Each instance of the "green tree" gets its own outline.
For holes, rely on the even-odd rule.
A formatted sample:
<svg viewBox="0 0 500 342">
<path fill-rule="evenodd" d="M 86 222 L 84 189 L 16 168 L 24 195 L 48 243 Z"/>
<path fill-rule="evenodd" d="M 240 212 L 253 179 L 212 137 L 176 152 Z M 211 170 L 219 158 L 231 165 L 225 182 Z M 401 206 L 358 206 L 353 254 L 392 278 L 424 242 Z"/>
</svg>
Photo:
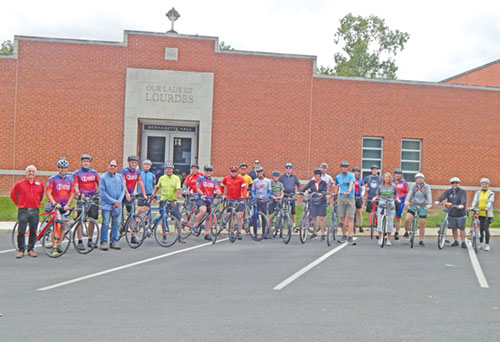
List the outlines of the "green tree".
<svg viewBox="0 0 500 342">
<path fill-rule="evenodd" d="M 6 40 L 8 41 L 4 41 L 1 45 L 0 52 L 0 54 L 7 55 L 12 55 L 14 50 L 14 46 L 12 42 L 10 40 Z"/>
<path fill-rule="evenodd" d="M 335 44 L 341 44 L 343 52 L 334 54 L 335 65 L 333 69 L 335 75 L 344 76 L 351 76 L 371 78 L 396 79 L 397 68 L 395 61 L 392 57 L 404 49 L 405 43 L 409 40 L 410 36 L 408 33 L 397 30 L 392 30 L 385 24 L 385 20 L 373 15 L 366 18 L 361 16 L 354 16 L 350 13 L 340 20 L 340 26 L 335 34 L 334 39 Z M 330 68 L 324 68 L 325 74 Z"/>
<path fill-rule="evenodd" d="M 235 49 L 230 46 L 232 45 L 226 45 L 224 41 L 221 41 L 219 44 L 219 49 L 222 50 L 233 50 Z"/>
</svg>

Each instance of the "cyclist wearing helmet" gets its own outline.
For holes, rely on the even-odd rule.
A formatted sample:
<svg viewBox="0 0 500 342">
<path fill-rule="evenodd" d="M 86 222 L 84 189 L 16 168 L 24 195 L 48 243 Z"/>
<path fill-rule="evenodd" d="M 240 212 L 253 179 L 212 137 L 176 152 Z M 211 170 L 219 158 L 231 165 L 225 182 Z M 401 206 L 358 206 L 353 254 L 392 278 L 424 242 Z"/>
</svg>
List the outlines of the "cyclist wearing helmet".
<svg viewBox="0 0 500 342">
<path fill-rule="evenodd" d="M 427 210 L 431 208 L 432 204 L 432 193 L 429 185 L 425 183 L 425 176 L 421 173 L 417 173 L 415 176 L 415 183 L 413 183 L 410 189 L 408 197 L 405 204 L 405 209 L 407 209 L 407 213 L 405 219 L 405 233 L 404 237 L 408 237 L 409 225 L 417 210 L 420 218 L 420 237 L 419 246 L 425 247 L 424 239 L 425 233 L 425 225 L 427 214 Z"/>
<path fill-rule="evenodd" d="M 327 185 L 329 190 L 335 185 L 334 182 L 333 178 L 328 174 L 327 175 L 328 165 L 327 163 L 321 163 L 320 166 L 320 168 L 322 172 L 321 178 Z M 312 180 L 315 178 L 313 177 L 311 180 Z"/>
<path fill-rule="evenodd" d="M 220 185 L 221 191 L 228 199 L 238 200 L 242 199 L 243 194 L 246 190 L 246 183 L 242 176 L 238 175 L 238 166 L 230 166 L 230 175 L 224 177 Z M 243 212 L 245 204 L 244 201 L 240 201 L 240 202 L 236 210 L 239 218 L 238 234 L 237 236 L 241 241 L 241 232 L 243 225 Z"/>
<path fill-rule="evenodd" d="M 487 178 L 483 178 L 480 180 L 481 190 L 476 192 L 472 203 L 472 208 L 485 209 L 486 211 L 479 211 L 480 229 L 480 236 L 481 250 L 489 251 L 490 249 L 489 240 L 490 242 L 490 233 L 489 226 L 493 220 L 494 216 L 493 206 L 495 195 L 490 189 L 489 191 L 490 180 Z M 484 240 L 485 244 L 482 244 Z"/>
<path fill-rule="evenodd" d="M 211 207 L 213 203 L 214 195 L 220 195 L 221 193 L 218 186 L 217 180 L 212 178 L 213 166 L 211 165 L 207 165 L 204 167 L 205 175 L 197 178 L 197 195 L 196 195 L 199 212 L 196 217 L 194 227 L 197 227 L 200 221 L 207 211 L 207 207 Z M 205 229 L 205 240 L 211 240 L 210 229 Z M 206 227 L 211 227 L 211 217 L 205 226 Z"/>
<path fill-rule="evenodd" d="M 131 196 L 135 193 L 136 184 L 138 184 L 142 194 L 146 193 L 140 171 L 137 167 L 139 158 L 135 155 L 130 155 L 127 160 L 129 165 L 127 168 L 123 168 L 120 172 L 124 179 L 126 185 L 125 190 L 125 195 L 123 201 L 123 205 L 125 205 L 129 214 L 132 209 Z"/>
<path fill-rule="evenodd" d="M 268 214 L 269 212 L 268 222 L 272 222 L 273 214 L 275 208 L 279 205 L 280 201 L 284 196 L 284 188 L 283 184 L 279 181 L 280 175 L 280 171 L 276 170 L 272 171 L 271 192 L 270 201 L 268 207 Z"/>
<path fill-rule="evenodd" d="M 364 231 L 362 226 L 363 222 L 362 210 L 364 193 L 365 193 L 364 180 L 360 177 L 361 173 L 361 169 L 357 166 L 352 169 L 355 176 L 354 193 L 355 199 L 356 211 L 357 223 L 359 223 L 359 232 L 361 233 Z M 355 232 L 356 227 L 354 227 Z"/>
<path fill-rule="evenodd" d="M 252 190 L 251 191 L 251 195 L 253 199 L 259 199 L 256 203 L 257 207 L 257 211 L 261 212 L 266 216 L 268 212 L 268 207 L 267 202 L 270 196 L 272 191 L 271 186 L 271 181 L 267 178 L 265 178 L 264 173 L 264 168 L 261 166 L 257 166 L 255 169 L 257 177 L 253 182 Z M 263 234 L 263 238 L 266 239 L 269 237 L 267 231 Z"/>
<path fill-rule="evenodd" d="M 143 212 L 147 212 L 150 206 L 150 202 L 148 201 L 146 197 L 151 196 L 154 190 L 154 187 L 156 183 L 156 175 L 151 171 L 152 165 L 151 160 L 147 159 L 143 161 L 143 169 L 140 173 L 145 189 L 145 193 L 139 188 L 137 192 L 145 197 L 143 198 L 139 198 L 138 203 L 137 214 Z"/>
<path fill-rule="evenodd" d="M 325 240 L 326 232 L 325 223 L 327 202 L 326 199 L 326 194 L 321 194 L 328 191 L 328 186 L 326 182 L 322 178 L 322 169 L 318 168 L 314 170 L 314 175 L 313 179 L 306 184 L 301 190 L 301 192 L 309 191 L 313 194 L 311 198 L 311 214 L 313 226 L 313 232 L 310 239 L 313 239 L 317 237 L 317 217 L 319 217 L 320 224 L 320 228 L 321 240 Z"/>
<path fill-rule="evenodd" d="M 463 248 L 467 248 L 465 240 L 466 236 L 465 231 L 465 223 L 467 215 L 465 207 L 467 200 L 467 196 L 466 191 L 459 187 L 460 180 L 457 176 L 450 179 L 451 188 L 446 190 L 435 202 L 436 206 L 440 203 L 444 204 L 449 203 L 458 207 L 454 208 L 450 208 L 448 215 L 448 227 L 452 229 L 454 240 L 455 240 L 451 246 L 454 247 L 459 245 L 458 238 L 458 230 L 460 230 L 461 246 Z"/>
<path fill-rule="evenodd" d="M 297 176 L 292 173 L 293 167 L 292 163 L 288 162 L 285 165 L 285 173 L 280 176 L 279 181 L 283 184 L 284 188 L 284 197 L 292 197 L 296 192 L 300 192 L 300 182 Z M 291 201 L 291 216 L 293 224 L 293 229 L 296 230 L 296 214 L 295 201 Z"/>
<path fill-rule="evenodd" d="M 257 174 L 255 169 L 259 166 L 260 166 L 260 160 L 258 159 L 257 158 L 254 162 L 254 166 L 252 170 L 250 171 L 249 175 L 252 179 L 253 181 L 256 177 L 257 179 Z"/>
<path fill-rule="evenodd" d="M 378 165 L 372 165 L 371 170 L 372 174 L 364 178 L 364 182 L 366 189 L 364 197 L 366 205 L 366 213 L 370 213 L 374 210 L 374 206 L 372 200 L 377 194 L 377 189 L 382 182 L 382 178 L 378 174 L 379 169 Z M 369 215 L 369 219 L 371 220 L 372 215 Z M 369 222 L 370 225 L 373 222 Z"/>
<path fill-rule="evenodd" d="M 58 174 L 52 176 L 48 179 L 46 187 L 46 194 L 50 203 L 57 208 L 63 208 L 63 210 L 68 211 L 75 194 L 73 179 L 67 174 L 69 163 L 65 158 L 60 158 L 57 163 L 57 166 L 59 170 Z M 51 255 L 56 255 L 62 252 L 61 247 L 61 237 L 57 238 L 54 230 L 52 235 L 51 233 L 52 247 Z M 66 225 L 67 220 L 67 216 L 63 214 L 61 225 Z"/>
<path fill-rule="evenodd" d="M 204 176 L 204 174 L 200 172 L 199 173 L 199 168 L 198 164 L 192 164 L 191 167 L 191 173 L 188 175 L 186 177 L 183 184 L 183 192 L 187 194 L 188 192 L 192 194 L 196 194 L 197 190 L 197 182 L 199 178 Z"/>
<path fill-rule="evenodd" d="M 243 194 L 243 198 L 247 198 L 249 190 L 250 192 L 253 181 L 252 177 L 251 177 L 247 174 L 246 174 L 248 166 L 246 163 L 241 163 L 240 166 L 239 170 L 240 172 L 240 176 L 243 177 L 247 185 L 245 190 Z"/>
<path fill-rule="evenodd" d="M 80 159 L 81 161 L 81 167 L 73 173 L 73 178 L 75 191 L 75 195 L 83 199 L 88 196 L 94 196 L 99 191 L 99 175 L 94 169 L 90 168 L 92 157 L 87 154 L 83 154 Z M 99 213 L 99 208 L 97 204 L 90 206 L 88 216 L 97 220 Z M 82 235 L 81 226 L 78 226 L 77 232 L 78 236 L 78 248 L 83 251 L 85 248 L 82 241 Z M 92 222 L 89 222 L 89 236 L 92 236 L 94 226 Z M 93 248 L 93 242 L 89 239 L 88 243 L 88 247 Z M 81 203 L 78 203 L 78 208 L 82 207 Z"/>
<path fill-rule="evenodd" d="M 355 211 L 356 209 L 354 195 L 354 188 L 355 178 L 354 174 L 348 171 L 349 164 L 346 160 L 341 163 L 341 172 L 336 176 L 335 181 L 336 187 L 335 191 L 338 195 L 337 202 L 338 200 L 337 211 L 338 217 L 342 218 L 342 228 L 343 236 L 339 239 L 339 243 L 347 242 L 351 245 L 356 245 L 356 242 L 353 238 L 353 224 Z"/>
<path fill-rule="evenodd" d="M 404 205 L 409 189 L 407 182 L 406 182 L 403 177 L 402 171 L 399 167 L 394 170 L 394 178 L 393 183 L 396 187 L 397 191 L 397 196 L 400 201 L 396 201 L 396 211 L 395 218 L 396 216 L 395 232 L 394 236 L 395 240 L 399 240 L 399 231 L 401 227 L 401 223 L 402 213 L 404 209 Z"/>
<path fill-rule="evenodd" d="M 161 192 L 160 207 L 165 205 L 166 201 L 173 202 L 172 211 L 171 210 L 172 215 L 176 217 L 180 222 L 181 217 L 178 205 L 176 204 L 179 194 L 180 196 L 181 183 L 180 179 L 177 175 L 173 174 L 174 168 L 174 164 L 171 162 L 167 162 L 165 165 L 165 174 L 159 178 L 157 183 L 154 188 L 152 196 L 155 196 L 160 188 Z"/>
</svg>

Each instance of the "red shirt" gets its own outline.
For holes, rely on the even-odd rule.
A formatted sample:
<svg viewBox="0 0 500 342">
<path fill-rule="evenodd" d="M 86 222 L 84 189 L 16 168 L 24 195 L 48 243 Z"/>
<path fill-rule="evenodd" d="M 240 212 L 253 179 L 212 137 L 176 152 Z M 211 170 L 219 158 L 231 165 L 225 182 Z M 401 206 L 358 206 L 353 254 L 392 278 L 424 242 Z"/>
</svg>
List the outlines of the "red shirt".
<svg viewBox="0 0 500 342">
<path fill-rule="evenodd" d="M 239 199 L 243 198 L 242 196 L 243 192 L 246 188 L 246 183 L 243 177 L 239 176 L 239 175 L 233 178 L 230 174 L 223 179 L 223 180 L 221 184 L 221 190 L 224 194 L 224 187 L 228 188 L 227 189 L 227 198 L 232 199 Z"/>
<path fill-rule="evenodd" d="M 42 182 L 36 179 L 30 184 L 27 178 L 17 182 L 14 186 L 10 194 L 11 200 L 15 203 L 18 208 L 40 208 L 40 203 L 43 198 L 44 192 L 44 187 Z"/>
<path fill-rule="evenodd" d="M 190 192 L 195 193 L 196 193 L 197 185 L 197 181 L 199 177 L 203 177 L 205 175 L 202 173 L 198 172 L 196 175 L 190 174 L 185 179 L 183 184 L 187 186 L 188 186 Z"/>
</svg>

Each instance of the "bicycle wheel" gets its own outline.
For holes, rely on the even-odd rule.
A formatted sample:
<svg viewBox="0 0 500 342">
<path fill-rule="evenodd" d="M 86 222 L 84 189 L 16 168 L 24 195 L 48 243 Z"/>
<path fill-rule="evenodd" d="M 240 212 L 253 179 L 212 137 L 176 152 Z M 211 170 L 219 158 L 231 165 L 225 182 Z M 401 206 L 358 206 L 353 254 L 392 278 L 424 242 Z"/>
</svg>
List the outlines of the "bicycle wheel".
<svg viewBox="0 0 500 342">
<path fill-rule="evenodd" d="M 11 241 L 14 248 L 19 251 L 18 244 L 17 244 L 18 226 L 19 225 L 18 222 L 16 222 L 12 230 L 11 237 Z M 26 246 L 26 242 L 28 241 L 29 235 L 29 229 L 26 229 L 24 236 L 25 241 L 24 245 Z M 26 235 L 26 231 L 28 231 L 28 236 Z"/>
<path fill-rule="evenodd" d="M 281 225 L 281 220 L 278 216 L 278 214 L 274 214 L 272 220 L 268 222 L 269 224 L 269 235 L 274 238 L 275 238 L 280 231 L 282 227 L 280 227 Z"/>
<path fill-rule="evenodd" d="M 387 218 L 385 214 L 382 219 L 381 226 L 382 230 L 381 239 L 382 239 L 381 244 L 381 248 L 383 248 L 386 242 L 387 222 Z"/>
<path fill-rule="evenodd" d="M 413 248 L 415 236 L 417 224 L 418 224 L 417 220 L 418 220 L 417 216 L 414 216 L 411 223 L 409 235 L 410 244 L 410 248 Z"/>
<path fill-rule="evenodd" d="M 130 217 L 130 215 L 128 215 L 124 217 L 123 212 L 124 209 L 122 209 L 122 217 L 121 224 L 119 228 L 118 235 L 118 240 L 116 241 L 120 241 L 122 237 L 126 235 L 127 231 L 127 227 L 129 223 Z"/>
<path fill-rule="evenodd" d="M 69 228 L 73 230 L 72 237 L 73 246 L 78 253 L 83 254 L 87 254 L 94 250 L 98 244 L 100 235 L 99 232 L 99 226 L 97 222 L 92 218 L 87 218 L 87 221 L 81 222 L 82 221 L 77 221 L 74 226 Z M 78 244 L 79 232 L 81 232 L 82 242 L 84 249 L 79 249 Z M 90 225 L 93 228 L 89 228 Z M 90 242 L 93 242 L 89 245 L 89 244 Z"/>
<path fill-rule="evenodd" d="M 125 233 L 127 243 L 129 247 L 135 249 L 141 246 L 146 237 L 145 230 L 146 232 L 145 225 L 143 219 L 140 215 L 133 214 L 128 221 L 126 228 L 126 235 Z"/>
<path fill-rule="evenodd" d="M 179 235 L 182 240 L 183 240 L 187 239 L 190 235 L 199 236 L 201 232 L 201 227 L 198 228 L 193 231 L 194 224 L 196 219 L 196 216 L 194 212 L 191 214 L 187 214 L 186 216 L 182 216 L 181 222 L 181 226 Z"/>
<path fill-rule="evenodd" d="M 154 227 L 154 233 L 155 239 L 158 244 L 163 247 L 169 247 L 175 244 L 179 238 L 180 226 L 180 222 L 175 217 L 171 215 L 167 215 L 163 220 L 159 220 Z M 164 226 L 161 225 L 164 220 Z"/>
<path fill-rule="evenodd" d="M 250 234 L 253 240 L 256 241 L 260 241 L 262 240 L 267 228 L 267 219 L 265 215 L 261 212 L 257 212 L 251 219 L 250 226 Z"/>
<path fill-rule="evenodd" d="M 478 238 L 479 232 L 478 225 L 475 221 L 473 224 L 472 236 L 473 235 L 471 240 L 472 244 L 472 246 L 476 254 L 478 253 Z"/>
<path fill-rule="evenodd" d="M 438 232 L 438 238 L 437 242 L 438 244 L 438 248 L 441 249 L 444 247 L 446 238 L 446 233 L 448 225 L 447 224 L 447 219 L 443 220 L 440 226 L 440 228 Z"/>
<path fill-rule="evenodd" d="M 372 213 L 370 213 L 371 217 L 370 230 L 370 236 L 372 240 L 374 237 L 374 233 L 376 228 L 375 221 L 375 215 Z"/>
<path fill-rule="evenodd" d="M 337 220 L 336 215 L 332 215 L 332 216 L 329 220 L 327 228 L 327 245 L 330 246 L 331 246 L 336 239 L 337 224 Z"/>
<path fill-rule="evenodd" d="M 211 218 L 210 230 L 212 242 L 212 244 L 215 244 L 221 228 L 218 227 L 216 215 L 215 215 L 212 213 L 206 221 L 207 223 Z"/>
<path fill-rule="evenodd" d="M 53 221 L 46 230 L 42 238 L 42 244 L 44 253 L 48 256 L 52 258 L 56 258 L 61 256 L 66 253 L 71 243 L 71 232 L 69 228 L 62 228 L 67 226 L 58 223 L 58 228 Z M 60 245 L 58 247 L 54 247 L 52 243 L 52 237 L 54 232 L 57 239 L 61 241 Z"/>
<path fill-rule="evenodd" d="M 230 242 L 234 243 L 236 241 L 238 233 L 239 224 L 239 220 L 238 216 L 235 212 L 231 212 L 227 225 L 228 237 Z"/>
<path fill-rule="evenodd" d="M 310 223 L 310 219 L 309 214 L 307 214 L 301 218 L 301 220 L 299 234 L 300 241 L 304 244 L 307 240 L 309 229 Z"/>
<path fill-rule="evenodd" d="M 293 227 L 292 223 L 291 218 L 288 212 L 285 212 L 282 216 L 280 222 L 281 220 L 280 224 L 281 228 L 280 227 L 281 235 L 282 239 L 285 244 L 287 244 L 290 242 L 292 234 L 292 227 Z"/>
</svg>

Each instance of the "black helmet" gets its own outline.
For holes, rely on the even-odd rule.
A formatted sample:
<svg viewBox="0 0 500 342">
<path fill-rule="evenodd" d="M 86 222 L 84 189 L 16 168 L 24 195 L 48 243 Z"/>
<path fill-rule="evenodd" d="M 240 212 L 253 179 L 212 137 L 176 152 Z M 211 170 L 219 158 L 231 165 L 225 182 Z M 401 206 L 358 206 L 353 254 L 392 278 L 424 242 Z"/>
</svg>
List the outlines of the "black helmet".
<svg viewBox="0 0 500 342">
<path fill-rule="evenodd" d="M 322 170 L 320 168 L 316 168 L 315 170 L 314 168 L 314 175 L 318 174 L 322 175 Z"/>
<path fill-rule="evenodd" d="M 352 171 L 354 172 L 358 171 L 356 172 L 359 172 L 361 171 L 360 167 L 356 166 L 354 167 L 353 167 Z"/>
<path fill-rule="evenodd" d="M 127 160 L 128 162 L 133 161 L 139 161 L 139 160 L 138 156 L 134 155 L 129 155 L 131 156 L 128 156 Z"/>
<path fill-rule="evenodd" d="M 191 168 L 195 167 L 195 168 L 199 169 L 199 165 L 195 163 L 194 162 L 191 166 Z"/>
<path fill-rule="evenodd" d="M 255 169 L 256 172 L 263 172 L 264 171 L 264 167 L 260 166 L 257 166 Z"/>
<path fill-rule="evenodd" d="M 397 173 L 402 174 L 402 169 L 401 168 L 397 168 L 394 170 L 394 174 L 395 174 Z"/>
<path fill-rule="evenodd" d="M 80 158 L 81 162 L 82 161 L 85 159 L 89 159 L 87 160 L 91 161 L 94 159 L 88 154 L 82 154 Z"/>
<path fill-rule="evenodd" d="M 349 162 L 345 161 L 342 161 L 340 165 L 342 167 L 348 167 L 349 166 Z"/>
<path fill-rule="evenodd" d="M 280 176 L 280 171 L 279 170 L 275 170 L 272 172 L 272 176 Z"/>
<path fill-rule="evenodd" d="M 204 167 L 204 171 L 213 171 L 213 166 L 211 165 L 205 165 Z"/>
<path fill-rule="evenodd" d="M 248 165 L 247 164 L 243 162 L 243 163 L 240 164 L 240 168 L 243 167 L 248 167 Z"/>
</svg>

